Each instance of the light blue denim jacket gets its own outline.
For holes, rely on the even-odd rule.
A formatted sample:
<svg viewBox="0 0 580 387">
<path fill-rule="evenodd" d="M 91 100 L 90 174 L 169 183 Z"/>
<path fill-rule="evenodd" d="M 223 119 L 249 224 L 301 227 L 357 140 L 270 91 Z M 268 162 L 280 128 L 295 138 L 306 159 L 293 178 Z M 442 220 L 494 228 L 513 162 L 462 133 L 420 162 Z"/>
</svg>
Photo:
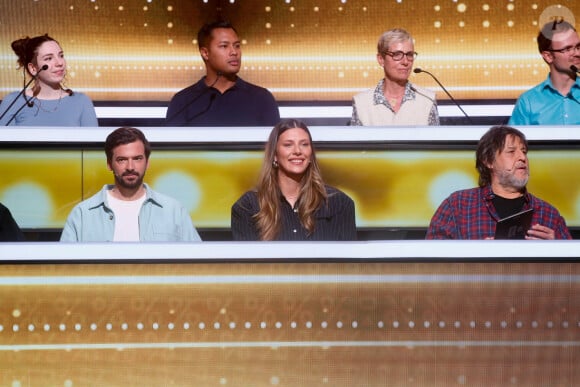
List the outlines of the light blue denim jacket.
<svg viewBox="0 0 580 387">
<path fill-rule="evenodd" d="M 192 222 L 189 213 L 178 201 L 170 197 L 154 191 L 144 184 L 146 191 L 146 197 L 139 214 L 139 233 L 141 242 L 173 242 L 177 241 L 194 242 L 199 242 L 201 239 Z M 113 241 L 115 222 L 115 216 L 107 201 L 107 191 L 111 189 L 113 185 L 105 185 L 101 191 L 88 199 L 76 205 L 69 215 L 60 238 L 60 242 L 108 242 Z"/>
</svg>

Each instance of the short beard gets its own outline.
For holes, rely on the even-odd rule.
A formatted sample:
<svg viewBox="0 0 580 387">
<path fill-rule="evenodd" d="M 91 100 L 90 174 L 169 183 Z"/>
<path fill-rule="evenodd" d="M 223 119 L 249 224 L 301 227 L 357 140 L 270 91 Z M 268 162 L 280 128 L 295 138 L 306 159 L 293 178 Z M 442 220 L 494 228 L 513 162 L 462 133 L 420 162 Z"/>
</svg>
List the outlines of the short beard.
<svg viewBox="0 0 580 387">
<path fill-rule="evenodd" d="M 115 181 L 117 185 L 123 188 L 130 189 L 134 189 L 139 187 L 143 184 L 144 176 L 138 176 L 138 178 L 132 183 L 127 183 L 127 182 L 123 180 L 123 176 L 119 176 L 116 174 L 113 176 L 115 177 Z"/>
</svg>

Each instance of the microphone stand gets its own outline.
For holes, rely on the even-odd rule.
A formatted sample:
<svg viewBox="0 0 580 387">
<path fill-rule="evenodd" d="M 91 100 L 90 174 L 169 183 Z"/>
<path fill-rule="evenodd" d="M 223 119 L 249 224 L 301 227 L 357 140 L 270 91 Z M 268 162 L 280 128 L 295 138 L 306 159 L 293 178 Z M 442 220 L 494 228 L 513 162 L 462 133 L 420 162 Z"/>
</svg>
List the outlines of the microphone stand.
<svg viewBox="0 0 580 387">
<path fill-rule="evenodd" d="M 166 123 L 170 122 L 174 119 L 195 102 L 211 89 L 218 81 L 222 75 L 222 73 L 218 71 L 216 78 L 212 84 L 208 86 L 200 93 L 194 98 L 185 105 L 178 111 L 174 113 L 171 117 L 166 118 Z M 190 120 L 194 119 L 207 111 L 215 99 L 215 95 L 213 95 L 208 106 L 202 111 L 198 113 L 192 118 Z M 187 122 L 183 122 L 182 126 L 186 126 Z"/>
<path fill-rule="evenodd" d="M 210 100 L 208 104 L 204 109 L 197 113 L 192 117 L 188 117 L 188 122 L 192 121 L 198 117 L 202 115 L 208 111 L 212 105 L 216 97 L 216 95 L 217 94 L 213 93 L 209 96 Z"/>
<path fill-rule="evenodd" d="M 12 116 L 9 121 L 5 124 L 5 126 L 9 126 L 9 125 L 16 117 L 25 106 L 32 107 L 34 106 L 33 98 L 29 100 L 26 96 L 27 95 L 22 95 L 23 97 L 26 101 Z"/>
<path fill-rule="evenodd" d="M 46 64 L 40 68 L 34 76 L 28 81 L 20 92 L 16 97 L 10 104 L 6 109 L 0 116 L 0 121 L 6 115 L 17 101 L 21 95 L 22 96 L 23 96 L 26 101 L 25 105 L 24 104 L 14 115 L 14 117 L 8 122 L 10 123 L 14 118 L 22 109 L 22 108 L 26 105 L 31 106 L 31 100 L 28 100 L 28 99 L 24 94 L 26 90 L 30 85 L 38 76 L 40 72 L 45 70 L 49 68 Z"/>
<path fill-rule="evenodd" d="M 463 109 L 460 105 L 447 90 L 433 74 L 427 71 L 420 68 L 416 68 L 412 71 L 415 73 L 425 73 L 431 76 L 446 94 L 451 100 L 460 110 L 467 119 L 471 125 L 473 122 L 469 116 Z"/>
</svg>

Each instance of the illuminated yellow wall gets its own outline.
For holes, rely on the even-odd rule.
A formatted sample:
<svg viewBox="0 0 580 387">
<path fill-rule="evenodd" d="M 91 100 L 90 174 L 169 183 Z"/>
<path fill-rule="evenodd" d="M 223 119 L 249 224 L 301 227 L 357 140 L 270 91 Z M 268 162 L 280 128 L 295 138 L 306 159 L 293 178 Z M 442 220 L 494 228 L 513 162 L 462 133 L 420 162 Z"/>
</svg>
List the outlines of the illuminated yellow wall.
<svg viewBox="0 0 580 387">
<path fill-rule="evenodd" d="M 535 38 L 546 16 L 545 11 L 556 3 L 549 0 L 490 0 L 486 1 L 458 0 L 389 1 L 385 0 L 245 0 L 229 1 L 207 0 L 103 1 L 3 1 L 0 5 L 0 93 L 5 94 L 22 86 L 22 73 L 15 70 L 16 58 L 9 43 L 19 37 L 48 32 L 61 42 L 69 62 L 68 86 L 89 94 L 94 100 L 113 101 L 167 101 L 175 92 L 199 79 L 205 72 L 199 56 L 195 36 L 201 24 L 216 17 L 218 2 L 224 17 L 230 19 L 238 29 L 243 45 L 242 77 L 270 89 L 278 100 L 289 101 L 335 100 L 348 102 L 357 91 L 374 86 L 383 75 L 375 60 L 377 38 L 383 31 L 395 27 L 403 27 L 413 34 L 419 56 L 415 64 L 434 73 L 457 99 L 512 99 L 546 77 L 547 68 L 538 54 Z M 580 1 L 563 0 L 557 3 L 567 8 L 566 15 L 580 14 Z M 412 74 L 412 82 L 431 88 L 438 87 L 426 74 Z M 438 99 L 448 98 L 440 91 Z"/>
<path fill-rule="evenodd" d="M 358 227 L 427 227 L 430 219 L 440 202 L 453 191 L 478 185 L 473 150 L 453 151 L 319 150 L 318 155 L 326 182 L 343 190 L 355 200 Z M 107 169 L 103 151 L 86 151 L 81 162 L 81 151 L 2 150 L 0 154 L 0 201 L 9 207 L 22 227 L 62 227 L 69 212 L 76 203 L 98 191 L 103 185 L 113 181 L 111 173 Z M 157 150 L 152 153 L 150 167 L 145 180 L 158 190 L 178 199 L 187 207 L 197 227 L 229 227 L 231 206 L 244 191 L 253 188 L 262 160 L 262 151 L 229 151 Z M 531 192 L 555 205 L 562 213 L 570 226 L 580 226 L 580 183 L 576 170 L 580 162 L 580 151 L 537 150 L 530 153 L 531 173 L 529 188 Z"/>
</svg>

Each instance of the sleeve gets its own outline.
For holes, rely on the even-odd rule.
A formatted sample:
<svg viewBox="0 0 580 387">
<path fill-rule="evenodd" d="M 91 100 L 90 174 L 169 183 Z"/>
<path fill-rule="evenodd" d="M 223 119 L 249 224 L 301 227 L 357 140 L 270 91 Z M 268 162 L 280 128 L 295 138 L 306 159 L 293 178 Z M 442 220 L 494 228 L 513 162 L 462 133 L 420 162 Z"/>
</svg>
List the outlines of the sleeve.
<svg viewBox="0 0 580 387">
<path fill-rule="evenodd" d="M 91 100 L 88 96 L 84 95 L 83 96 L 82 109 L 81 116 L 81 120 L 80 125 L 84 127 L 98 127 L 99 125 L 94 106 Z"/>
<path fill-rule="evenodd" d="M 75 206 L 67 218 L 60 238 L 60 242 L 80 242 L 79 229 L 80 220 L 82 217 L 81 209 L 77 206 Z"/>
<path fill-rule="evenodd" d="M 344 193 L 344 203 L 342 211 L 338 214 L 337 221 L 338 222 L 340 231 L 339 240 L 348 241 L 356 241 L 357 239 L 356 217 L 355 214 L 355 205 L 353 200 Z"/>
<path fill-rule="evenodd" d="M 181 222 L 181 241 L 190 242 L 201 242 L 202 240 L 191 219 L 191 217 L 188 212 L 185 208 L 181 206 L 179 212 L 180 210 Z"/>
<path fill-rule="evenodd" d="M 550 228 L 554 231 L 555 235 L 555 239 L 572 239 L 572 237 L 567 226 L 564 218 L 554 206 L 546 202 L 541 201 L 540 208 L 540 218 L 539 223 Z"/>
<path fill-rule="evenodd" d="M 8 208 L 1 204 L 0 205 L 0 242 L 19 241 L 24 241 L 25 239 L 24 235 L 16 222 L 12 216 Z"/>
<path fill-rule="evenodd" d="M 353 98 L 352 101 L 352 114 L 351 119 L 349 125 L 352 126 L 362 126 L 362 123 L 359 118 L 358 115 L 355 98 Z"/>
<path fill-rule="evenodd" d="M 556 226 L 555 230 L 555 239 L 573 239 L 571 235 L 564 219 L 562 216 L 559 216 Z"/>
<path fill-rule="evenodd" d="M 455 231 L 457 227 L 455 220 L 455 216 L 451 205 L 449 199 L 445 199 L 438 208 L 432 218 L 426 234 L 426 239 L 458 239 Z"/>
<path fill-rule="evenodd" d="M 440 120 L 436 101 L 434 100 L 431 108 L 428 120 L 428 125 L 433 126 L 439 126 L 440 124 Z"/>
<path fill-rule="evenodd" d="M 2 117 L 0 120 L 0 126 L 5 126 L 11 119 L 10 126 L 16 125 L 16 119 L 12 119 L 12 117 L 16 112 L 17 107 L 15 101 L 18 95 L 17 93 L 11 93 L 4 97 L 0 105 L 0 114 Z"/>
<path fill-rule="evenodd" d="M 244 199 L 249 195 L 247 193 L 239 199 L 232 207 L 231 212 L 231 226 L 232 236 L 234 241 L 256 241 L 260 240 L 253 216 L 256 213 L 249 204 L 249 200 Z"/>
<path fill-rule="evenodd" d="M 166 112 L 165 122 L 165 126 L 177 126 L 179 123 L 177 119 L 178 114 L 176 113 L 180 113 L 180 104 L 178 95 L 174 95 L 170 101 Z"/>
<path fill-rule="evenodd" d="M 526 109 L 527 104 L 525 98 L 522 96 L 519 97 L 515 105 L 511 116 L 508 122 L 508 125 L 530 125 L 529 117 L 530 117 L 529 113 L 529 109 Z"/>
<path fill-rule="evenodd" d="M 280 120 L 280 115 L 278 105 L 273 95 L 266 89 L 264 89 L 265 93 L 263 98 L 264 102 L 263 107 L 263 125 L 268 126 L 273 126 L 277 124 Z"/>
</svg>

